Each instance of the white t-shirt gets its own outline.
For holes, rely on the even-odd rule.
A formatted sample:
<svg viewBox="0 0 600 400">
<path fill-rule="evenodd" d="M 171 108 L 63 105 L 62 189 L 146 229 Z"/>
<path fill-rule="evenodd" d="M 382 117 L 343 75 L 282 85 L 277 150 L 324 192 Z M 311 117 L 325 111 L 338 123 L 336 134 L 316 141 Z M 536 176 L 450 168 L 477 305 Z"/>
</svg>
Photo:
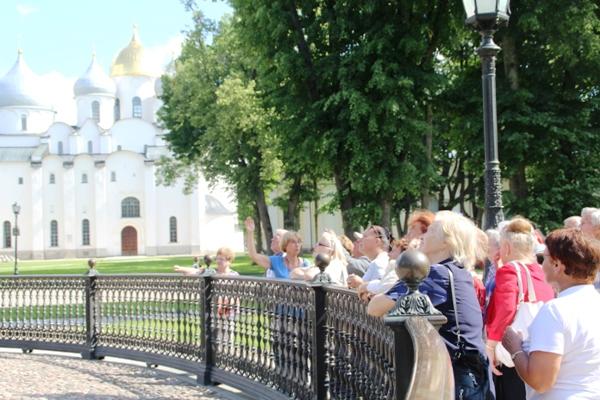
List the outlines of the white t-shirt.
<svg viewBox="0 0 600 400">
<path fill-rule="evenodd" d="M 389 257 L 387 252 L 380 252 L 376 258 L 372 260 L 362 278 L 364 282 L 368 282 L 374 280 L 380 280 L 384 275 L 389 262 Z"/>
<path fill-rule="evenodd" d="M 529 340 L 523 347 L 529 352 L 540 351 L 558 354 L 562 356 L 560 368 L 555 385 L 548 392 L 540 394 L 528 387 L 528 399 L 543 400 L 569 400 L 600 399 L 600 312 L 600 294 L 594 289 L 593 285 L 578 285 L 562 291 L 557 298 L 550 301 L 543 306 L 529 328 Z"/>
<path fill-rule="evenodd" d="M 384 274 L 381 279 L 376 279 L 369 281 L 367 285 L 367 289 L 370 293 L 377 294 L 385 293 L 395 285 L 398 280 L 398 277 L 396 271 L 396 260 L 390 260 Z"/>
</svg>

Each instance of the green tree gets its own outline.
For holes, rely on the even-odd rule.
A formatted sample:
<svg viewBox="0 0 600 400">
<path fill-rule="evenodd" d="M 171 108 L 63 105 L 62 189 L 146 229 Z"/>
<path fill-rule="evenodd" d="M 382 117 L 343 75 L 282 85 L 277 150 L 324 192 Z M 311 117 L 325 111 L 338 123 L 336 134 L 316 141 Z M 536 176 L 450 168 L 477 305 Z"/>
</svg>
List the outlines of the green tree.
<svg viewBox="0 0 600 400">
<path fill-rule="evenodd" d="M 163 106 L 159 112 L 160 119 L 168 131 L 166 138 L 174 157 L 161 159 L 159 172 L 163 182 L 167 184 L 184 175 L 188 187 L 194 184 L 201 171 L 211 184 L 223 180 L 237 196 L 239 216 L 255 214 L 269 242 L 272 236 L 272 228 L 267 209 L 267 196 L 278 181 L 280 165 L 277 155 L 277 138 L 270 125 L 275 116 L 272 111 L 263 107 L 255 88 L 254 73 L 246 56 L 237 45 L 237 39 L 228 22 L 223 21 L 217 29 L 198 16 L 194 30 L 189 32 L 180 57 L 175 63 L 175 73 L 163 77 Z M 213 34 L 213 44 L 206 44 L 207 34 Z"/>
</svg>

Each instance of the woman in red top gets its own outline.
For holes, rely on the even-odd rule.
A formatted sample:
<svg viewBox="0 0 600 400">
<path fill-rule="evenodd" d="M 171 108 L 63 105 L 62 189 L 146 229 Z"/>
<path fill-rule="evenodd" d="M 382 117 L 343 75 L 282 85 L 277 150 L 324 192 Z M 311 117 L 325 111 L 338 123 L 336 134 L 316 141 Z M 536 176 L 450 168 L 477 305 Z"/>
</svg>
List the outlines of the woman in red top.
<svg viewBox="0 0 600 400">
<path fill-rule="evenodd" d="M 496 285 L 489 304 L 486 315 L 486 331 L 487 337 L 486 350 L 495 375 L 496 396 L 497 400 L 508 399 L 515 400 L 525 399 L 525 389 L 524 384 L 514 369 L 502 365 L 496 368 L 495 347 L 501 340 L 505 330 L 513 321 L 517 310 L 518 296 L 519 290 L 517 280 L 517 271 L 513 263 L 519 264 L 524 294 L 524 300 L 528 302 L 529 298 L 526 273 L 524 267 L 528 268 L 532 279 L 537 300 L 545 302 L 554 298 L 554 292 L 551 286 L 546 282 L 541 266 L 536 263 L 534 229 L 530 222 L 523 218 L 515 218 L 508 223 L 500 233 L 500 257 L 504 265 L 496 271 Z"/>
</svg>

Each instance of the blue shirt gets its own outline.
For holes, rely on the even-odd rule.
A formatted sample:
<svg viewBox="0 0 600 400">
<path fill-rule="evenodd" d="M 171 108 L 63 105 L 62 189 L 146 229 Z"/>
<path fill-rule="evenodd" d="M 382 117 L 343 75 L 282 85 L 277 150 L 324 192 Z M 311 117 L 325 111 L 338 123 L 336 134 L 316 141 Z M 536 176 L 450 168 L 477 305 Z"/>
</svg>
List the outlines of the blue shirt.
<svg viewBox="0 0 600 400">
<path fill-rule="evenodd" d="M 275 278 L 284 279 L 289 279 L 289 271 L 285 263 L 285 255 L 281 255 L 277 255 L 269 256 L 271 266 L 270 268 L 273 273 Z M 300 257 L 300 263 L 299 267 L 304 268 L 308 267 L 309 265 L 308 261 Z"/>
<path fill-rule="evenodd" d="M 473 284 L 473 279 L 470 273 L 453 260 L 448 259 L 438 264 L 432 265 L 428 276 L 419 287 L 419 291 L 431 298 L 432 304 L 449 320 L 440 329 L 440 333 L 450 353 L 458 349 L 458 340 L 454 309 L 450 285 L 448 267 L 452 270 L 456 293 L 457 313 L 459 321 L 461 335 L 466 350 L 476 350 L 485 355 L 483 336 L 483 321 L 480 307 Z M 408 291 L 404 282 L 398 281 L 386 294 L 391 300 L 396 300 Z"/>
</svg>

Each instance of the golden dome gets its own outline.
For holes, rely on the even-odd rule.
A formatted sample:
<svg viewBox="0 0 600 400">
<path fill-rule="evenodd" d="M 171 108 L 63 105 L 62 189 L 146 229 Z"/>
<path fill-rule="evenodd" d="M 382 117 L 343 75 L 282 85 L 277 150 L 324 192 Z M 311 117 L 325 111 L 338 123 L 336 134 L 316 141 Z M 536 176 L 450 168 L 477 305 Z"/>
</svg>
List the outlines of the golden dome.
<svg viewBox="0 0 600 400">
<path fill-rule="evenodd" d="M 145 56 L 145 52 L 138 36 L 137 28 L 134 26 L 133 36 L 128 46 L 123 49 L 118 55 L 111 66 L 111 77 L 122 76 L 155 76 Z"/>
</svg>

